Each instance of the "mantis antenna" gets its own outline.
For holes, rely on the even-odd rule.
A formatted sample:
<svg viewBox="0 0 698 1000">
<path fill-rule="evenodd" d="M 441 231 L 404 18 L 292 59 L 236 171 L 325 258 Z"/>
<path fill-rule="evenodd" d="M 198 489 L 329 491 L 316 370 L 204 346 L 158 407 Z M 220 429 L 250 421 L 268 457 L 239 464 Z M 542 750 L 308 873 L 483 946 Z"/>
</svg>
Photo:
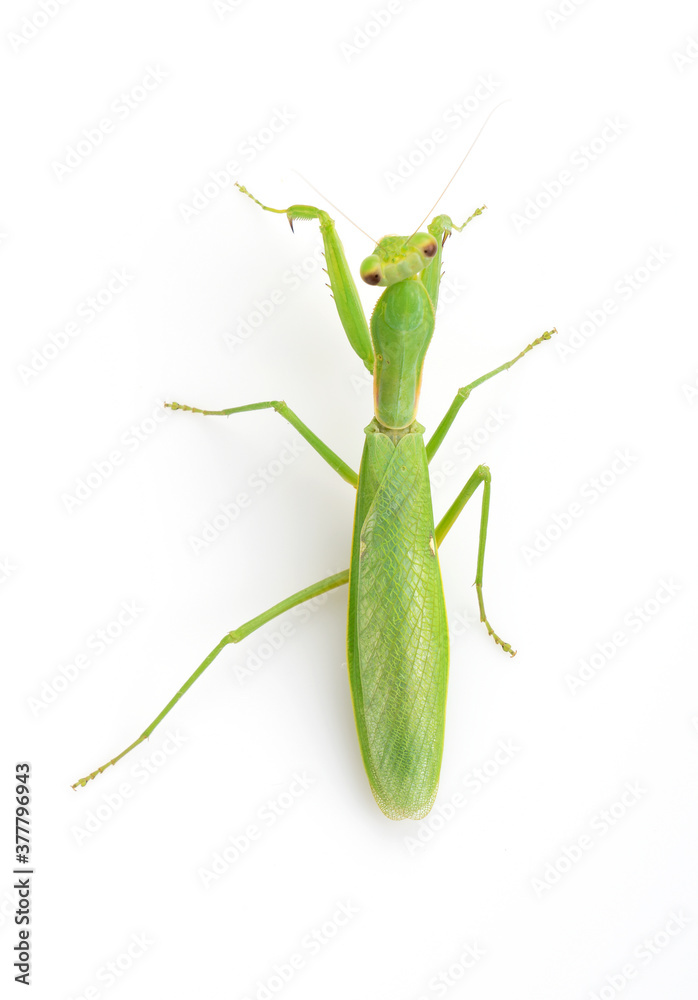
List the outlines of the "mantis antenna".
<svg viewBox="0 0 698 1000">
<path fill-rule="evenodd" d="M 456 169 L 439 196 L 436 201 L 428 211 L 424 218 L 416 228 L 415 233 L 419 231 L 426 220 L 431 214 L 441 200 L 460 170 L 475 145 L 490 119 L 499 108 L 512 99 L 508 98 L 497 104 L 488 115 Z"/>
<path fill-rule="evenodd" d="M 357 224 L 337 206 L 310 182 L 298 171 L 295 170 L 293 171 L 317 194 L 321 196 L 326 202 L 346 219 L 375 245 L 378 241 L 374 239 L 363 229 Z"/>
</svg>

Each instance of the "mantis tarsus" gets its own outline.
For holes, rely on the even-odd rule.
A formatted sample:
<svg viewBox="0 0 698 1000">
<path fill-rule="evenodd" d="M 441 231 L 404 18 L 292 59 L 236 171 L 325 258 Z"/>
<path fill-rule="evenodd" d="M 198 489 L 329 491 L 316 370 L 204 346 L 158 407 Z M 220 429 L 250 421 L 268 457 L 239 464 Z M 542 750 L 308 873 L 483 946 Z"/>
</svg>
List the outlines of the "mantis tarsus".
<svg viewBox="0 0 698 1000">
<path fill-rule="evenodd" d="M 144 741 L 227 644 L 239 642 L 285 611 L 340 586 L 349 583 L 348 642 L 349 675 L 360 746 L 371 789 L 382 811 L 391 819 L 421 818 L 429 812 L 436 796 L 442 757 L 448 666 L 448 636 L 438 548 L 469 499 L 482 483 L 483 491 L 475 584 L 481 620 L 494 641 L 513 656 L 516 652 L 493 631 L 485 612 L 482 585 L 490 496 L 490 470 L 483 464 L 476 469 L 444 516 L 434 525 L 428 467 L 465 401 L 476 387 L 508 368 L 556 331 L 547 331 L 527 345 L 515 358 L 459 389 L 446 414 L 426 444 L 416 413 L 424 358 L 434 330 L 443 244 L 453 231 L 461 232 L 482 208 L 457 227 L 447 215 L 436 215 L 426 232 L 384 237 L 361 265 L 361 277 L 366 283 L 384 287 L 368 325 L 333 221 L 324 209 L 298 204 L 282 210 L 265 206 L 240 185 L 239 189 L 263 209 L 289 218 L 319 221 L 331 290 L 343 328 L 353 349 L 374 377 L 375 417 L 365 429 L 366 439 L 358 475 L 282 401 L 266 401 L 220 410 L 206 410 L 175 403 L 165 404 L 176 410 L 219 416 L 272 408 L 282 416 L 357 493 L 350 568 L 307 587 L 225 635 L 144 732 L 119 755 L 75 784 L 83 785 Z"/>
</svg>

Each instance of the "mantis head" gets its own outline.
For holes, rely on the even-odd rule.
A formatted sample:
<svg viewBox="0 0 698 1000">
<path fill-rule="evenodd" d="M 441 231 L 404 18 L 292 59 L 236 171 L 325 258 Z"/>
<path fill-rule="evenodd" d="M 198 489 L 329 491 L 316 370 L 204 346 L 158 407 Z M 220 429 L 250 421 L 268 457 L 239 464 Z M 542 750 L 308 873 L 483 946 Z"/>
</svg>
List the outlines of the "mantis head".
<svg viewBox="0 0 698 1000">
<path fill-rule="evenodd" d="M 427 232 L 418 232 L 409 237 L 394 235 L 388 235 L 379 241 L 373 253 L 362 262 L 360 272 L 362 280 L 368 284 L 376 286 L 387 286 L 412 277 L 428 266 L 437 253 L 438 243 L 434 236 Z"/>
</svg>

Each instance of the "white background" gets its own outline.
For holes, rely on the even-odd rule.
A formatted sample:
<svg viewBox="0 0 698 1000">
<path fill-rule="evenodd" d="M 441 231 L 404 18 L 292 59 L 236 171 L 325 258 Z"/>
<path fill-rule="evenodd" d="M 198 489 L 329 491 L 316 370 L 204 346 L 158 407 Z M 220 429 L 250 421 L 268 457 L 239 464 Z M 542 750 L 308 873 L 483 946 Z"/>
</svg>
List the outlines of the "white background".
<svg viewBox="0 0 698 1000">
<path fill-rule="evenodd" d="M 151 2 L 41 4 L 6 0 L 2 12 L 2 244 L 3 570 L 2 979 L 12 979 L 12 776 L 16 760 L 33 762 L 34 997 L 382 998 L 691 998 L 695 996 L 698 697 L 695 646 L 696 195 L 697 12 L 689 1 L 559 3 L 506 3 L 407 2 L 369 5 L 249 0 L 234 4 Z M 271 411 L 210 421 L 180 413 L 154 424 L 162 399 L 216 408 L 281 397 L 350 464 L 358 465 L 372 398 L 314 262 L 318 228 L 264 213 L 236 192 L 224 165 L 239 160 L 237 178 L 273 207 L 317 200 L 297 169 L 372 236 L 413 230 L 439 194 L 490 110 L 506 97 L 439 207 L 460 222 L 483 202 L 489 210 L 446 246 L 445 271 L 457 293 L 441 313 L 425 369 L 420 421 L 433 430 L 459 387 L 512 356 L 554 324 L 560 335 L 472 395 L 434 463 L 436 514 L 441 515 L 478 462 L 488 462 L 494 479 L 484 588 L 491 622 L 520 652 L 512 661 L 493 645 L 477 621 L 474 579 L 479 503 L 471 503 L 441 552 L 453 642 L 442 786 L 430 821 L 391 823 L 377 810 L 361 767 L 345 665 L 345 590 L 335 591 L 305 619 L 290 614 L 223 654 L 144 746 L 82 790 L 69 785 L 134 740 L 222 635 L 285 596 L 347 565 L 354 493 L 308 448 L 285 466 L 296 433 Z M 129 282 L 91 323 L 84 302 L 108 283 L 112 269 L 124 269 Z M 354 273 L 372 244 L 334 211 Z M 220 515 L 218 536 L 196 553 L 191 541 L 243 492 L 251 501 L 239 514 Z M 68 152 L 106 117 L 114 127 L 68 171 Z M 95 634 L 117 619 L 125 601 L 140 610 L 101 653 Z M 240 325 L 276 290 L 285 298 L 245 340 Z M 121 102 L 152 69 L 165 77 L 133 111 Z M 251 142 L 281 110 L 289 122 L 253 156 Z M 251 826 L 260 834 L 235 860 L 232 842 Z M 267 800 L 293 803 L 268 825 Z M 295 265 L 306 277 L 295 291 L 283 275 Z M 261 491 L 257 469 L 284 470 Z M 69 501 L 91 472 L 87 500 Z M 589 681 L 570 684 L 593 656 Z M 390 180 L 411 159 L 411 177 Z M 359 289 L 368 311 L 377 292 Z"/>
</svg>

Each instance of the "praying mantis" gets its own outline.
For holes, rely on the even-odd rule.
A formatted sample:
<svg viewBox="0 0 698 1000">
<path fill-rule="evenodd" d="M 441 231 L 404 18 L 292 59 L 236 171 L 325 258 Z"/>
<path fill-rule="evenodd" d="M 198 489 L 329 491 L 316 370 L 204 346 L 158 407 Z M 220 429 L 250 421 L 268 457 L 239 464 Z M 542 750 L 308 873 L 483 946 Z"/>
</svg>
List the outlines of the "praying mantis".
<svg viewBox="0 0 698 1000">
<path fill-rule="evenodd" d="M 213 411 L 173 402 L 164 404 L 174 410 L 225 417 L 248 411 L 273 409 L 296 429 L 329 466 L 357 491 L 350 567 L 295 593 L 224 636 L 143 733 L 120 754 L 72 786 L 83 786 L 143 742 L 228 644 L 237 643 L 284 612 L 343 585 L 349 584 L 347 646 L 349 678 L 360 749 L 371 789 L 382 812 L 391 819 L 422 819 L 435 802 L 442 762 L 449 653 L 446 612 L 438 552 L 446 536 L 477 487 L 483 486 L 475 585 L 481 621 L 496 644 L 513 656 L 515 651 L 495 633 L 484 610 L 483 575 L 492 479 L 487 465 L 478 466 L 438 524 L 434 523 L 428 467 L 472 390 L 512 366 L 557 331 L 548 330 L 528 344 L 517 356 L 459 389 L 443 419 L 427 442 L 416 416 L 425 356 L 434 331 L 444 243 L 455 232 L 460 232 L 484 210 L 479 207 L 460 227 L 448 215 L 436 215 L 428 226 L 407 236 L 385 235 L 360 267 L 361 278 L 369 285 L 383 288 L 368 325 L 333 219 L 325 210 L 304 203 L 277 210 L 264 204 L 238 183 L 237 187 L 267 213 L 285 214 L 293 229 L 294 219 L 319 222 L 332 297 L 349 343 L 373 377 L 374 417 L 365 429 L 365 442 L 358 475 L 281 400 L 264 401 Z"/>
</svg>

